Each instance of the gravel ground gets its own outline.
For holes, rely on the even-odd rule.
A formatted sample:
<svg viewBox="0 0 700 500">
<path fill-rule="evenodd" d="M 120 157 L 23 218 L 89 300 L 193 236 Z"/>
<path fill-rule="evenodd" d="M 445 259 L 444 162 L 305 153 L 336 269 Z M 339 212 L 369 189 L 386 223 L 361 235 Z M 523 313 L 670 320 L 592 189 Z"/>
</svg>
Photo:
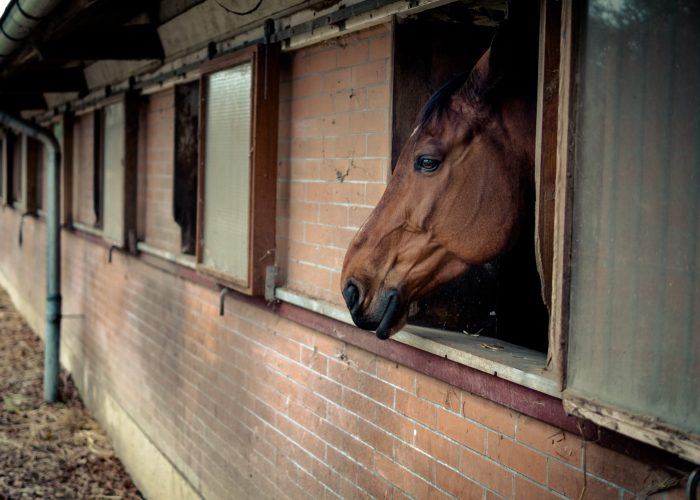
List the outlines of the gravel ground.
<svg viewBox="0 0 700 500">
<path fill-rule="evenodd" d="M 33 333 L 13 306 L 6 292 L 0 288 L 0 499 L 68 498 L 73 499 L 135 499 L 142 498 L 121 463 L 115 455 L 106 435 L 82 404 L 71 378 L 62 370 L 61 377 L 61 403 L 49 404 L 43 402 L 43 344 Z"/>
</svg>

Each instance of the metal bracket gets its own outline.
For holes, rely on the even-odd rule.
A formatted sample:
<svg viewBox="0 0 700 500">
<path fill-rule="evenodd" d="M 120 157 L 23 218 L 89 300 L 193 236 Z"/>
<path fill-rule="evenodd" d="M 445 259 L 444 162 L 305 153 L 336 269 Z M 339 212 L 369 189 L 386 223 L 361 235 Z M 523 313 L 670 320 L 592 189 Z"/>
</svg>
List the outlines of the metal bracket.
<svg viewBox="0 0 700 500">
<path fill-rule="evenodd" d="M 222 287 L 222 288 L 219 295 L 219 314 L 220 316 L 224 316 L 224 305 L 225 301 L 224 300 L 226 295 L 229 293 L 230 289 L 225 287 Z"/>
<path fill-rule="evenodd" d="M 700 469 L 696 469 L 688 476 L 687 486 L 687 490 L 686 492 L 688 500 L 697 500 L 697 490 L 700 483 Z"/>
</svg>

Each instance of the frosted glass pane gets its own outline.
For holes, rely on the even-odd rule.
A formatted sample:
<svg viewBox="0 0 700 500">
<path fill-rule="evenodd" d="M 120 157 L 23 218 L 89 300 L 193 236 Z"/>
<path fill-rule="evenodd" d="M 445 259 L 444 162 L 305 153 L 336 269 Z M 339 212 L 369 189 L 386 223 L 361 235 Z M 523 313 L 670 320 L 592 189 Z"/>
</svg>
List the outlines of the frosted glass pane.
<svg viewBox="0 0 700 500">
<path fill-rule="evenodd" d="M 203 260 L 205 265 L 239 280 L 248 281 L 249 222 L 250 208 L 251 99 L 252 79 L 252 66 L 248 63 L 210 75 L 207 79 L 204 203 Z"/>
<path fill-rule="evenodd" d="M 116 245 L 123 246 L 124 242 L 124 196 L 125 192 L 124 183 L 124 109 L 123 103 L 115 103 L 104 108 L 103 153 L 104 177 L 104 220 L 103 237 Z"/>
<path fill-rule="evenodd" d="M 592 1 L 589 6 L 583 50 L 576 168 L 574 174 L 574 206 L 568 375 L 567 385 L 578 392 L 630 412 L 652 416 L 678 428 L 700 433 L 700 210 L 700 4 L 693 0 L 626 0 L 618 2 Z"/>
</svg>

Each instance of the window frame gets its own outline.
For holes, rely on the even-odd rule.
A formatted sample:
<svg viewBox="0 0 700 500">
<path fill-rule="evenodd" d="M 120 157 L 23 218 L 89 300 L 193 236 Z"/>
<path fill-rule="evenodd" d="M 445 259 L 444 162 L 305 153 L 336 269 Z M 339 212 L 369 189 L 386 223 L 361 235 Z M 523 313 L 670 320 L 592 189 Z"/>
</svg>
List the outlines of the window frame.
<svg viewBox="0 0 700 500">
<path fill-rule="evenodd" d="M 135 203 L 137 190 L 138 128 L 138 96 L 131 91 L 104 100 L 95 108 L 79 114 L 93 113 L 93 197 L 97 196 L 94 205 L 97 218 L 96 224 L 93 226 L 74 220 L 72 210 L 74 198 L 78 193 L 73 193 L 73 130 L 75 123 L 73 115 L 63 115 L 63 150 L 71 149 L 69 175 L 65 175 L 62 181 L 62 185 L 66 191 L 71 193 L 70 199 L 63 201 L 62 215 L 73 227 L 100 237 L 108 244 L 116 248 L 126 249 L 132 253 L 136 253 L 136 232 L 137 204 Z M 104 149 L 105 137 L 105 108 L 117 104 L 123 105 L 123 129 L 122 157 L 123 181 L 120 186 L 111 188 L 120 190 L 123 198 L 122 215 L 122 224 L 116 231 L 118 237 L 112 238 L 105 233 L 106 216 L 105 212 L 106 182 Z M 66 133 L 67 127 L 71 130 Z"/>
<path fill-rule="evenodd" d="M 279 98 L 279 44 L 252 46 L 208 61 L 200 67 L 200 89 L 197 219 L 195 259 L 198 272 L 212 277 L 220 284 L 248 295 L 263 295 L 265 287 L 265 268 L 275 262 L 276 232 L 277 138 Z M 247 280 L 239 280 L 203 263 L 205 212 L 205 175 L 207 79 L 213 74 L 246 63 L 252 64 L 251 127 L 250 195 Z"/>
</svg>

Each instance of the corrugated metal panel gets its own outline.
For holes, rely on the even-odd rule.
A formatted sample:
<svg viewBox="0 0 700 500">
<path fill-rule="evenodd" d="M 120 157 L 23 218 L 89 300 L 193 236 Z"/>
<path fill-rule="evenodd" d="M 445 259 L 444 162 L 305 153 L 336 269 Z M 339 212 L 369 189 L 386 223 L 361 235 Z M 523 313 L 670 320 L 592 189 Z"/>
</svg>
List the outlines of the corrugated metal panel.
<svg viewBox="0 0 700 500">
<path fill-rule="evenodd" d="M 204 190 L 205 213 L 203 240 L 203 262 L 206 266 L 244 282 L 248 281 L 249 228 L 250 200 L 252 64 L 246 63 L 229 69 L 211 74 L 207 79 L 207 91 Z"/>
<path fill-rule="evenodd" d="M 693 0 L 623 0 L 616 2 L 590 1 L 582 42 L 577 149 L 574 182 L 571 302 L 567 388 L 630 412 L 655 417 L 675 427 L 700 434 L 700 248 L 698 241 L 700 225 L 700 5 Z"/>
</svg>

